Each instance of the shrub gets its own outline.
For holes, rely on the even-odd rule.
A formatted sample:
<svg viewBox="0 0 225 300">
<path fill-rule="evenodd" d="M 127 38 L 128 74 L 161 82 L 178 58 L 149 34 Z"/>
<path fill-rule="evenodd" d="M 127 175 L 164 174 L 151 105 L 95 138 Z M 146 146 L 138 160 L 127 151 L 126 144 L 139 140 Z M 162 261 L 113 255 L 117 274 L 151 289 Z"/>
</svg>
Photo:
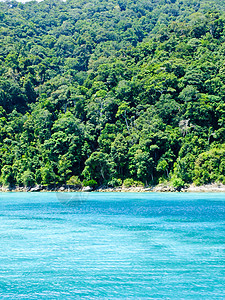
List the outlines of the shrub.
<svg viewBox="0 0 225 300">
<path fill-rule="evenodd" d="M 119 178 L 113 178 L 108 182 L 108 186 L 115 187 L 122 186 L 122 180 Z"/>
<path fill-rule="evenodd" d="M 179 188 L 177 189 L 184 187 L 185 183 L 182 179 L 175 176 L 172 178 L 172 184 L 174 188 Z"/>
<path fill-rule="evenodd" d="M 39 169 L 37 169 L 35 175 L 35 181 L 37 184 L 41 184 L 42 180 L 41 174 L 41 170 Z"/>
<path fill-rule="evenodd" d="M 132 178 L 128 178 L 123 181 L 123 186 L 126 187 L 130 187 L 134 186 L 134 180 Z"/>
<path fill-rule="evenodd" d="M 195 173 L 194 182 L 197 185 L 206 184 L 216 182 L 224 182 L 225 170 L 225 151 L 224 147 L 225 145 L 224 144 L 217 148 L 213 148 L 208 151 L 201 153 L 198 157 L 195 162 L 194 175 Z"/>
<path fill-rule="evenodd" d="M 14 184 L 15 182 L 13 171 L 11 166 L 7 165 L 4 165 L 1 171 L 2 172 L 1 179 L 1 183 L 5 186 L 9 186 Z"/>
<path fill-rule="evenodd" d="M 134 181 L 134 185 L 137 187 L 144 187 L 144 183 L 140 181 Z"/>
<path fill-rule="evenodd" d="M 128 178 L 124 180 L 123 185 L 125 187 L 142 187 L 145 185 L 140 181 L 135 181 L 131 178 Z"/>
<path fill-rule="evenodd" d="M 46 166 L 40 168 L 40 169 L 42 180 L 41 184 L 45 185 L 49 185 L 55 183 L 55 177 L 56 177 L 52 167 L 48 162 L 46 165 Z"/>
<path fill-rule="evenodd" d="M 79 187 L 83 186 L 82 185 L 81 181 L 78 176 L 71 176 L 70 179 L 65 183 L 68 185 Z"/>
<path fill-rule="evenodd" d="M 34 177 L 34 173 L 29 170 L 25 170 L 21 177 L 21 181 L 22 180 L 24 186 L 28 187 L 29 186 L 33 186 L 35 182 Z"/>
<path fill-rule="evenodd" d="M 82 184 L 84 187 L 91 186 L 89 187 L 94 187 L 98 184 L 97 183 L 95 180 L 91 179 L 92 180 L 84 180 L 82 183 Z"/>
</svg>

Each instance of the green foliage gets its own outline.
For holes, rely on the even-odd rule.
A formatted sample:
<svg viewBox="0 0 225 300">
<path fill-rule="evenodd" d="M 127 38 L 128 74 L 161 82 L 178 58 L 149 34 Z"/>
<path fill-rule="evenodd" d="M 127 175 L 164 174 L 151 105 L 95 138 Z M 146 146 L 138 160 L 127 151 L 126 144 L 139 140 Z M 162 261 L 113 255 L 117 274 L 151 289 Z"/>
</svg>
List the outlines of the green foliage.
<svg viewBox="0 0 225 300">
<path fill-rule="evenodd" d="M 123 181 L 123 186 L 126 187 L 144 187 L 144 186 L 143 182 L 139 181 L 136 181 L 131 178 L 128 178 Z"/>
<path fill-rule="evenodd" d="M 110 178 L 110 169 L 111 165 L 109 159 L 109 155 L 101 152 L 93 152 L 90 157 L 86 160 L 85 165 L 86 165 L 82 173 L 83 176 L 88 180 L 92 178 L 93 179 L 94 179 L 100 183 L 105 181 Z"/>
<path fill-rule="evenodd" d="M 42 181 L 40 182 L 44 185 L 49 185 L 55 183 L 55 174 L 50 164 L 48 164 L 43 167 L 42 166 L 40 170 Z"/>
<path fill-rule="evenodd" d="M 4 186 L 10 186 L 14 184 L 15 182 L 13 171 L 11 166 L 7 165 L 4 165 L 1 171 L 2 173 L 1 178 L 1 182 L 2 182 Z"/>
<path fill-rule="evenodd" d="M 97 182 L 95 180 L 91 179 L 89 180 L 83 180 L 82 185 L 85 187 L 90 186 L 88 187 L 93 187 L 93 188 L 97 186 Z"/>
<path fill-rule="evenodd" d="M 206 183 L 221 182 L 225 183 L 225 144 L 224 144 L 219 148 L 213 148 L 208 151 L 201 153 L 198 157 L 195 162 L 194 175 L 195 173 L 194 179 L 194 183 L 197 185 L 205 184 Z"/>
<path fill-rule="evenodd" d="M 113 187 L 118 187 L 122 186 L 122 180 L 119 178 L 114 178 L 114 177 L 108 182 L 108 186 Z"/>
<path fill-rule="evenodd" d="M 67 180 L 66 184 L 71 186 L 80 187 L 78 188 L 82 187 L 82 183 L 78 176 L 74 176 L 74 175 L 70 177 L 69 180 Z"/>
<path fill-rule="evenodd" d="M 225 23 L 224 5 L 220 0 L 184 1 L 127 1 L 111 2 L 107 0 L 86 2 L 79 0 L 64 1 L 19 3 L 7 1 L 0 2 L 0 178 L 3 185 L 65 184 L 81 186 L 80 178 L 86 182 L 92 180 L 99 185 L 121 186 L 122 182 L 127 186 L 155 184 L 162 181 L 171 181 L 177 189 L 192 181 L 199 184 L 217 181 L 224 182 L 224 173 L 223 148 L 225 141 Z"/>
<path fill-rule="evenodd" d="M 176 176 L 173 176 L 171 181 L 173 186 L 174 187 L 178 189 L 179 189 L 183 187 L 184 187 L 185 183 L 182 179 Z"/>
<path fill-rule="evenodd" d="M 21 175 L 21 181 L 22 181 L 24 186 L 28 187 L 33 186 L 35 182 L 34 175 L 31 171 L 27 170 Z"/>
</svg>

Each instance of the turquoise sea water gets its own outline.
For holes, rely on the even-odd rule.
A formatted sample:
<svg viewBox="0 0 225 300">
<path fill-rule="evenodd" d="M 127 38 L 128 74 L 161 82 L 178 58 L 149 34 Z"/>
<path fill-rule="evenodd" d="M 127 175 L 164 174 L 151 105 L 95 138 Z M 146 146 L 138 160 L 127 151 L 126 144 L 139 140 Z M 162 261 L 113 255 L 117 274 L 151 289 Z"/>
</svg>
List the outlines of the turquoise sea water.
<svg viewBox="0 0 225 300">
<path fill-rule="evenodd" d="M 0 299 L 174 299 L 225 299 L 225 194 L 135 193 L 0 193 Z"/>
</svg>

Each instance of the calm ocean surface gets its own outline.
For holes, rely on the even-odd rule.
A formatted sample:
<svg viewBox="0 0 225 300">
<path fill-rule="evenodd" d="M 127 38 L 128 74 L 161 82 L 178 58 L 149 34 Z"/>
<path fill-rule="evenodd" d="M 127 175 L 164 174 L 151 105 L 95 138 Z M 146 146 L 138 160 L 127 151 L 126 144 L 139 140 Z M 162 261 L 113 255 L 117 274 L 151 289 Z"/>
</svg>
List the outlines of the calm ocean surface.
<svg viewBox="0 0 225 300">
<path fill-rule="evenodd" d="M 225 194 L 155 193 L 22 193 L 0 193 L 0 299 L 174 299 L 211 299 L 225 299 Z"/>
</svg>

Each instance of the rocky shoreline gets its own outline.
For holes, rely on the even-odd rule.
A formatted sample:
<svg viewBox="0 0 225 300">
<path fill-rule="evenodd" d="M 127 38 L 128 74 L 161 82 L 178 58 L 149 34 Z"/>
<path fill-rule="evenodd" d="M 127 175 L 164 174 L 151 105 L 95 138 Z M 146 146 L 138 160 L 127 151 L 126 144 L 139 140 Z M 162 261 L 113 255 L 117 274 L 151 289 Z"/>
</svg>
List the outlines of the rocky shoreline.
<svg viewBox="0 0 225 300">
<path fill-rule="evenodd" d="M 194 193 L 203 192 L 224 192 L 225 194 L 225 185 L 221 184 L 217 184 L 213 183 L 215 184 L 209 184 L 200 186 L 196 186 L 192 184 L 186 187 L 180 189 L 176 188 L 171 185 L 167 185 L 161 184 L 155 186 L 149 187 L 143 188 L 145 187 L 134 187 L 126 188 L 122 187 L 118 188 L 106 188 L 108 189 L 101 188 L 96 191 L 101 192 L 157 192 L 161 193 L 166 192 L 190 192 Z"/>
<path fill-rule="evenodd" d="M 11 187 L 6 187 L 0 186 L 0 192 L 94 192 L 150 192 L 157 192 L 161 193 L 166 192 L 190 192 L 195 193 L 210 192 L 214 192 L 216 193 L 221 192 L 225 193 L 225 185 L 221 184 L 213 183 L 215 184 L 209 184 L 200 186 L 196 186 L 192 184 L 186 187 L 178 189 L 173 187 L 172 185 L 166 184 L 160 184 L 155 186 L 145 187 L 119 187 L 113 188 L 107 187 L 102 187 L 95 189 L 89 187 L 85 187 L 81 188 L 77 187 L 64 185 L 65 186 L 47 186 L 49 187 L 38 185 L 34 187 L 17 187 L 19 186 Z"/>
</svg>

